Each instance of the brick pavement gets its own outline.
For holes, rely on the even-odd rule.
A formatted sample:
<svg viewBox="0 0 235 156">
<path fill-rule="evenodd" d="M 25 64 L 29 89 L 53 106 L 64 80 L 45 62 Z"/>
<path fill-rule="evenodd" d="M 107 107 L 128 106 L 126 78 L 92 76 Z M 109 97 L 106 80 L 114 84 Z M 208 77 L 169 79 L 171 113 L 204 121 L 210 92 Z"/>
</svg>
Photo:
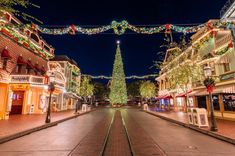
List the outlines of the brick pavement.
<svg viewBox="0 0 235 156">
<path fill-rule="evenodd" d="M 97 124 L 95 126 L 92 131 L 91 131 L 85 136 L 84 137 L 71 152 L 69 155 L 76 156 L 99 156 L 100 152 L 101 154 L 102 149 L 106 134 L 108 130 L 111 120 L 111 114 L 110 114 L 108 115 L 107 115 Z"/>
<path fill-rule="evenodd" d="M 216 119 L 217 126 L 218 128 L 218 132 L 215 132 L 221 135 L 225 136 L 229 138 L 235 139 L 235 121 L 231 121 L 219 119 Z M 168 118 L 182 122 L 186 124 L 189 124 L 187 114 L 183 112 L 176 112 L 172 111 L 168 112 L 161 112 L 151 111 L 158 115 L 160 115 L 164 117 Z M 208 130 L 209 130 L 209 128 L 203 128 L 201 129 Z M 210 125 L 210 121 L 209 119 L 209 123 Z"/>
<path fill-rule="evenodd" d="M 41 114 L 43 115 L 11 115 L 9 119 L 7 120 L 0 120 L 0 139 L 5 137 L 11 135 L 27 130 L 40 126 L 44 125 L 45 123 L 46 114 Z M 74 116 L 74 110 L 70 110 L 68 111 L 67 111 L 51 113 L 51 122 L 57 121 Z"/>
<path fill-rule="evenodd" d="M 157 143 L 153 142 L 155 141 L 145 132 L 145 130 L 134 120 L 135 119 L 126 113 L 123 113 L 124 118 L 128 132 L 131 141 L 131 145 L 135 156 L 154 156 L 152 155 L 158 156 L 165 155 L 163 151 L 160 148 Z"/>
</svg>

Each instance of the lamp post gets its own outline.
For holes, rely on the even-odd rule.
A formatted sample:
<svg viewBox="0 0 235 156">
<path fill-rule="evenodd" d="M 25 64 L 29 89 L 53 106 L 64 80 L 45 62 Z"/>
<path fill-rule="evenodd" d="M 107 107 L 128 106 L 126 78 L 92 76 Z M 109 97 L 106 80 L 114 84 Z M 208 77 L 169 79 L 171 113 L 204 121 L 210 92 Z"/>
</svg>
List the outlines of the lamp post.
<svg viewBox="0 0 235 156">
<path fill-rule="evenodd" d="M 55 84 L 54 86 L 55 79 L 55 75 L 52 71 L 52 73 L 50 73 L 49 77 L 49 81 L 48 90 L 50 94 L 49 95 L 49 101 L 48 105 L 46 118 L 45 123 L 50 123 L 51 121 L 51 98 L 52 94 L 55 89 Z"/>
<path fill-rule="evenodd" d="M 206 79 L 204 81 L 204 85 L 206 86 L 207 90 L 209 93 L 210 109 L 211 110 L 210 115 L 210 130 L 212 131 L 216 131 L 218 130 L 217 127 L 215 118 L 214 113 L 213 99 L 212 96 L 213 88 L 215 85 L 214 79 L 212 77 L 212 71 L 210 66 L 208 65 L 204 67 L 204 74 Z"/>
</svg>

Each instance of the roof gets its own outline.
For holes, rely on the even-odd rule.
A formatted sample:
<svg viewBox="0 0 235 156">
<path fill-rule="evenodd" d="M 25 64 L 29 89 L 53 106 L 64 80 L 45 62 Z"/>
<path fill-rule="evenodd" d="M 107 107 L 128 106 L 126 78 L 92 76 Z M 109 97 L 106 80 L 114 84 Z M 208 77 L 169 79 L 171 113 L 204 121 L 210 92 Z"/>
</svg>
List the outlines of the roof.
<svg viewBox="0 0 235 156">
<path fill-rule="evenodd" d="M 75 60 L 71 59 L 66 55 L 57 55 L 52 59 L 49 61 L 66 61 L 72 64 L 77 66 L 77 62 Z"/>
</svg>

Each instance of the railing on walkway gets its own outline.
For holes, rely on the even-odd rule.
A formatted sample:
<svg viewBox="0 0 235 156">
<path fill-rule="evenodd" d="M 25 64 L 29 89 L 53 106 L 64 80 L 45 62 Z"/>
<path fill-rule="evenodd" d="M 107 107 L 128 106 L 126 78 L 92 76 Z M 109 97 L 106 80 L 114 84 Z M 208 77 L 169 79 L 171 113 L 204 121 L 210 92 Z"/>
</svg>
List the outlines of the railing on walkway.
<svg viewBox="0 0 235 156">
<path fill-rule="evenodd" d="M 221 47 L 225 44 L 227 44 L 232 40 L 232 36 L 229 34 L 225 36 L 224 36 L 221 38 L 215 41 L 216 50 L 217 49 Z"/>
</svg>

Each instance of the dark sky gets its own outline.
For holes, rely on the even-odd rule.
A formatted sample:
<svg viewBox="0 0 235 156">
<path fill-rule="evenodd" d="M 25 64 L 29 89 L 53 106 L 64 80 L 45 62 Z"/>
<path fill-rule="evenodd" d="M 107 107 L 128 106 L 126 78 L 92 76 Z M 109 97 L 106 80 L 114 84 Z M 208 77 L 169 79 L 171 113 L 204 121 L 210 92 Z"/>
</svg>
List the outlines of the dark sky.
<svg viewBox="0 0 235 156">
<path fill-rule="evenodd" d="M 136 25 L 163 24 L 167 23 L 178 24 L 203 23 L 212 18 L 219 18 L 219 12 L 227 0 L 198 0 L 194 1 L 184 0 L 123 0 L 116 1 L 110 0 L 65 0 L 31 0 L 42 7 L 40 9 L 32 8 L 28 12 L 43 21 L 45 25 L 69 25 L 73 24 L 82 26 L 89 25 L 105 25 L 110 24 L 112 20 L 120 21 L 125 19 L 130 23 Z M 77 61 L 83 73 L 94 75 L 111 75 L 115 52 L 116 48 L 115 41 L 119 39 L 121 40 L 121 47 L 126 75 L 138 75 L 151 74 L 157 71 L 153 69 L 148 68 L 153 65 L 153 61 L 157 59 L 157 52 L 162 50 L 158 47 L 163 43 L 164 34 L 148 35 L 132 34 L 128 34 L 120 36 L 112 34 L 111 30 L 109 34 L 103 34 L 91 36 L 83 35 L 78 35 L 74 36 L 70 35 L 56 36 L 43 35 L 43 38 L 56 49 L 56 55 L 65 54 Z"/>
</svg>

